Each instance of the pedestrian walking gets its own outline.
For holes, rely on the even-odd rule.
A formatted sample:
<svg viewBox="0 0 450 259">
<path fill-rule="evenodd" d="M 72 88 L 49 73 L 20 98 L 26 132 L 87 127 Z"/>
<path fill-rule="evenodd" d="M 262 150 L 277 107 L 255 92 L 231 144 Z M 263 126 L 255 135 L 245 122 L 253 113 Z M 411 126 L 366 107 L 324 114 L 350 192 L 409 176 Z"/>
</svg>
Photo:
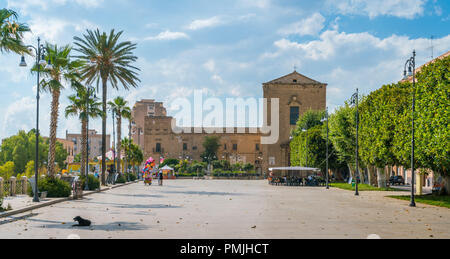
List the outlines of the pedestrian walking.
<svg viewBox="0 0 450 259">
<path fill-rule="evenodd" d="M 158 178 L 158 182 L 161 187 L 163 184 L 163 175 L 162 171 L 159 171 Z"/>
</svg>

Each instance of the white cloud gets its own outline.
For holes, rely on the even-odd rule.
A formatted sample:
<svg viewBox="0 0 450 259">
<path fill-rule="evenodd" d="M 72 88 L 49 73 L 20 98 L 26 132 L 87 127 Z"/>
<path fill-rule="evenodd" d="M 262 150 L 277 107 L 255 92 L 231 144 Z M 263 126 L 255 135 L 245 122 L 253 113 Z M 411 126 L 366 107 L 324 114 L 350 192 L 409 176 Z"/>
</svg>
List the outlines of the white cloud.
<svg viewBox="0 0 450 259">
<path fill-rule="evenodd" d="M 171 40 L 184 39 L 188 39 L 189 37 L 186 33 L 182 32 L 172 32 L 168 30 L 162 32 L 156 36 L 153 36 L 145 38 L 144 40 L 152 41 L 155 40 Z"/>
<path fill-rule="evenodd" d="M 347 15 L 347 14 L 366 15 L 370 17 L 370 18 L 374 18 L 378 16 L 396 16 L 396 17 L 412 19 L 423 14 L 424 10 L 424 6 L 427 0 L 356 0 L 327 0 L 326 4 L 332 9 L 342 14 Z"/>
<path fill-rule="evenodd" d="M 319 13 L 314 13 L 313 15 L 298 22 L 289 25 L 279 30 L 279 33 L 284 35 L 288 35 L 297 34 L 302 36 L 305 35 L 310 35 L 315 36 L 324 28 L 325 18 Z"/>
<path fill-rule="evenodd" d="M 67 0 L 14 0 L 8 0 L 7 5 L 8 8 L 16 8 L 20 9 L 23 14 L 29 14 L 38 7 L 42 10 L 46 10 L 53 6 L 63 6 L 69 3 L 76 3 L 76 4 L 86 8 L 98 8 L 103 4 L 104 0 L 75 0 L 73 1 Z"/>
<path fill-rule="evenodd" d="M 226 22 L 224 18 L 219 16 L 215 16 L 207 19 L 201 19 L 192 21 L 187 27 L 190 30 L 197 30 L 205 28 L 214 27 L 225 23 Z"/>
</svg>

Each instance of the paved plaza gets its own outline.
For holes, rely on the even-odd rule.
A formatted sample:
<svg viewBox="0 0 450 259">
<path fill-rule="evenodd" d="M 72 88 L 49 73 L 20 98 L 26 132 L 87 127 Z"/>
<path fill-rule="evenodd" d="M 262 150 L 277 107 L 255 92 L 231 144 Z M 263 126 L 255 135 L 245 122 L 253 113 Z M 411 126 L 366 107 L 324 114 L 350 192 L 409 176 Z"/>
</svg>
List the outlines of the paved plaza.
<svg viewBox="0 0 450 259">
<path fill-rule="evenodd" d="M 384 238 L 450 238 L 450 209 L 418 204 L 419 208 L 408 208 L 408 202 L 383 197 L 390 194 L 398 195 L 400 193 L 376 192 L 362 192 L 360 197 L 355 197 L 353 192 L 335 189 L 327 190 L 320 188 L 269 186 L 266 181 L 231 181 L 175 180 L 164 182 L 164 186 L 144 186 L 143 182 L 88 196 L 83 200 L 64 202 L 20 215 L 0 220 L 0 238 L 49 238 L 64 239 L 69 237 L 92 238 L 151 238 L 207 239 L 212 238 L 239 239 L 320 238 L 365 238 L 374 234 Z M 79 215 L 94 222 L 92 227 L 81 229 L 73 228 L 72 218 Z"/>
</svg>

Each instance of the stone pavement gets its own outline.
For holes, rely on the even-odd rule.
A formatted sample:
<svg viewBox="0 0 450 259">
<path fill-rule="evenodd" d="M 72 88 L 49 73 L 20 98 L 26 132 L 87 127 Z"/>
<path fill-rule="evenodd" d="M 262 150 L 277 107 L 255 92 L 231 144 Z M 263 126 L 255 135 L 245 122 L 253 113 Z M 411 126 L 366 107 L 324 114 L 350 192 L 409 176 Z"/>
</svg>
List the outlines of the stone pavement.
<svg viewBox="0 0 450 259">
<path fill-rule="evenodd" d="M 230 181 L 176 180 L 164 182 L 164 186 L 144 186 L 143 182 L 87 196 L 84 200 L 64 202 L 24 214 L 0 220 L 0 238 L 53 238 L 64 239 L 69 237 L 92 238 L 161 238 L 204 239 L 215 238 L 238 239 L 321 238 L 366 238 L 373 233 L 383 238 L 450 238 L 450 209 L 418 204 L 419 208 L 408 208 L 408 202 L 383 197 L 392 194 L 399 195 L 399 192 L 361 192 L 361 196 L 355 197 L 352 192 L 338 189 L 269 186 L 266 181 Z M 72 218 L 79 215 L 94 222 L 92 227 L 80 229 L 72 227 Z"/>
</svg>

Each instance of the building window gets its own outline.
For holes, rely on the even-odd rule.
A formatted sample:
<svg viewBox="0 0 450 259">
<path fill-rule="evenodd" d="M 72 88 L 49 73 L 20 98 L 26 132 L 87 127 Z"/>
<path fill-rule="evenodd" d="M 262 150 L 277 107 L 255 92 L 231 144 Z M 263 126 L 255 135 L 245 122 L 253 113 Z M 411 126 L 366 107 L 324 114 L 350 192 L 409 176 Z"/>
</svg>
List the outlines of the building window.
<svg viewBox="0 0 450 259">
<path fill-rule="evenodd" d="M 299 107 L 290 107 L 290 125 L 296 125 L 299 118 Z"/>
<path fill-rule="evenodd" d="M 256 148 L 255 146 L 256 151 L 260 151 L 260 145 L 258 144 L 256 144 Z"/>
<path fill-rule="evenodd" d="M 197 150 L 197 146 L 193 146 L 193 150 Z"/>
<path fill-rule="evenodd" d="M 238 144 L 233 144 L 233 151 L 237 151 L 238 149 Z"/>
<path fill-rule="evenodd" d="M 161 153 L 161 144 L 160 143 L 156 143 L 156 153 Z"/>
<path fill-rule="evenodd" d="M 187 151 L 188 149 L 187 143 L 183 143 L 183 151 Z"/>
<path fill-rule="evenodd" d="M 227 144 L 224 144 L 224 150 L 227 150 Z"/>
</svg>

